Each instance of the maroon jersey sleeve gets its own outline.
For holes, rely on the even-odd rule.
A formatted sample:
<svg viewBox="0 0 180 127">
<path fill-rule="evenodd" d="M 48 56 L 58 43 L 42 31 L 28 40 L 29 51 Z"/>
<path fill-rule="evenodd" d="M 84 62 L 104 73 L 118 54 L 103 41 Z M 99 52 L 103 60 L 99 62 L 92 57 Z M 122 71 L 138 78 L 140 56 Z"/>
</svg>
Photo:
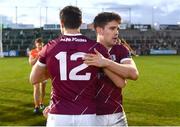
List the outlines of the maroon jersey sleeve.
<svg viewBox="0 0 180 127">
<path fill-rule="evenodd" d="M 120 59 L 122 60 L 123 59 L 127 58 L 131 58 L 131 54 L 127 48 L 122 45 L 120 45 L 121 53 Z"/>
<path fill-rule="evenodd" d="M 111 56 L 111 59 L 119 63 L 122 63 L 124 60 L 131 59 L 131 54 L 127 48 L 122 45 L 117 45 L 113 46 L 113 47 L 110 52 Z M 116 58 L 113 58 L 114 57 Z"/>
<path fill-rule="evenodd" d="M 45 65 L 47 64 L 47 58 L 49 55 L 49 51 L 51 51 L 54 47 L 56 43 L 53 39 L 52 41 L 48 42 L 42 49 L 39 54 L 39 60 L 38 60 L 40 64 Z"/>
</svg>

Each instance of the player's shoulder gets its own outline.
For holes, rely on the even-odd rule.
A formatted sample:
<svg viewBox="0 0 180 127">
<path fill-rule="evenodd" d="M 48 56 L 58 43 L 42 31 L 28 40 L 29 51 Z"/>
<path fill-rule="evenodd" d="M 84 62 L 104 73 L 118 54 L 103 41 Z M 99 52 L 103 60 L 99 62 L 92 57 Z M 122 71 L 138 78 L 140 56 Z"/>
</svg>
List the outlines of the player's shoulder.
<svg viewBox="0 0 180 127">
<path fill-rule="evenodd" d="M 117 49 L 128 50 L 123 44 L 117 44 L 112 47 L 113 49 Z"/>
<path fill-rule="evenodd" d="M 130 55 L 130 51 L 126 48 L 128 47 L 126 47 L 122 44 L 117 44 L 113 46 L 110 52 L 110 53 L 119 54 L 120 56 L 125 55 L 131 56 Z"/>
<path fill-rule="evenodd" d="M 60 41 L 60 37 L 53 39 L 49 41 L 48 42 L 45 46 L 46 47 L 52 47 L 59 43 Z"/>
<path fill-rule="evenodd" d="M 98 48 L 100 48 L 104 50 L 107 50 L 108 51 L 104 45 L 100 43 L 96 42 Z"/>
<path fill-rule="evenodd" d="M 98 48 L 104 47 L 103 46 L 103 45 L 99 43 L 92 39 L 91 39 L 88 37 L 84 35 L 81 35 L 80 38 L 86 39 L 86 43 L 83 43 L 86 45 L 91 47 L 91 49 Z"/>
<path fill-rule="evenodd" d="M 93 43 L 93 44 L 97 43 L 95 40 L 91 39 L 88 37 L 84 35 L 82 35 L 79 37 L 87 40 L 86 42 Z"/>
<path fill-rule="evenodd" d="M 125 46 L 122 44 L 117 44 L 113 46 L 111 50 L 113 51 L 124 52 L 129 52 L 129 49 Z"/>
<path fill-rule="evenodd" d="M 59 37 L 51 40 L 46 44 L 50 45 L 60 42 L 61 38 L 61 36 Z"/>
<path fill-rule="evenodd" d="M 107 51 L 108 53 L 108 51 L 104 46 L 103 44 L 102 46 L 102 44 L 95 41 L 92 41 L 91 46 L 91 48 L 94 52 L 94 48 L 95 49 L 99 51 Z"/>
</svg>

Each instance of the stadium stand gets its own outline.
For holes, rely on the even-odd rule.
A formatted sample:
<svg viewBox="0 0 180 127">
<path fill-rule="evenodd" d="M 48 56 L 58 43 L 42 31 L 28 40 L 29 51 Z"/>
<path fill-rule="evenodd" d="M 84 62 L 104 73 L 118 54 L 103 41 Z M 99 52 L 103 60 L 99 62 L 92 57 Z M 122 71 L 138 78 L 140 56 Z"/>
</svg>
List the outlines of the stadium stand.
<svg viewBox="0 0 180 127">
<path fill-rule="evenodd" d="M 147 55 L 151 54 L 151 50 L 176 50 L 178 55 L 179 53 L 180 55 L 180 30 L 161 29 L 159 30 L 148 29 L 144 31 L 145 30 L 135 29 L 122 29 L 124 30 L 120 30 L 120 38 L 121 38 L 125 39 L 136 52 L 136 54 L 141 55 Z M 60 30 L 43 30 L 42 28 L 30 29 L 13 29 L 7 28 L 9 29 L 3 29 L 3 36 L 2 40 L 3 44 L 3 50 L 6 51 L 12 50 L 16 50 L 18 51 L 20 56 L 25 56 L 27 48 L 31 49 L 32 48 L 34 39 L 39 38 L 37 37 L 42 37 L 45 43 L 46 43 L 50 40 L 59 36 L 60 32 Z M 85 35 L 92 39 L 96 39 L 95 31 L 88 29 L 82 29 L 81 32 Z"/>
</svg>

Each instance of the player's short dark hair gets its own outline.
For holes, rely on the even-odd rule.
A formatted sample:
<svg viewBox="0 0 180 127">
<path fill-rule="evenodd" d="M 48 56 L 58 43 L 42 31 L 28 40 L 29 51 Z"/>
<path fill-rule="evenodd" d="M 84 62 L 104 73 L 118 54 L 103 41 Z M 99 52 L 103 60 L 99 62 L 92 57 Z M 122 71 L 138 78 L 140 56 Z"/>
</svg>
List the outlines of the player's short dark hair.
<svg viewBox="0 0 180 127">
<path fill-rule="evenodd" d="M 34 43 L 41 43 L 39 44 L 43 43 L 43 42 L 42 38 L 37 38 L 37 40 L 36 38 Z"/>
<path fill-rule="evenodd" d="M 67 6 L 63 8 L 60 12 L 60 20 L 63 21 L 64 25 L 65 28 L 74 29 L 79 28 L 82 22 L 82 14 L 81 10 L 77 7 L 73 6 Z"/>
<path fill-rule="evenodd" d="M 117 14 L 113 12 L 104 12 L 100 13 L 95 17 L 93 22 L 95 30 L 97 26 L 98 27 L 104 28 L 104 26 L 108 24 L 110 22 L 115 20 L 116 21 L 120 24 L 121 23 L 121 19 L 120 15 Z"/>
</svg>

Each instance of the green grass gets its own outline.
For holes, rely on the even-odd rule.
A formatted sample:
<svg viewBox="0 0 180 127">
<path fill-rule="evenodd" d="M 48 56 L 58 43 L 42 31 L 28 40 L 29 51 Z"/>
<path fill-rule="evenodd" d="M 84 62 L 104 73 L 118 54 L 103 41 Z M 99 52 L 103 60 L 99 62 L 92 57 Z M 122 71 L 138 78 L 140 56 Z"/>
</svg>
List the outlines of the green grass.
<svg viewBox="0 0 180 127">
<path fill-rule="evenodd" d="M 151 125 L 163 125 L 174 126 L 172 125 L 180 126 L 180 56 L 142 56 L 134 58 L 140 73 L 140 78 L 136 81 L 129 81 L 123 92 L 124 96 L 124 107 L 128 120 L 129 125 L 142 125 L 146 126 Z M 35 115 L 32 113 L 33 107 L 33 98 L 32 94 L 33 90 L 32 86 L 29 83 L 28 79 L 31 68 L 28 64 L 28 58 L 4 58 L 0 60 L 0 126 L 4 126 L 8 125 L 11 126 L 15 125 L 22 126 L 29 126 L 34 125 L 38 126 L 45 125 L 45 119 L 40 115 Z M 48 83 L 47 88 L 46 100 L 46 104 L 48 104 L 49 97 L 50 93 L 50 83 Z"/>
<path fill-rule="evenodd" d="M 26 58 L 2 58 L 4 59 L 0 59 L 0 125 L 3 126 L 10 125 L 8 126 L 19 125 L 17 126 L 26 125 L 45 125 L 45 119 L 40 115 L 34 115 L 33 112 L 33 97 L 32 92 L 33 94 L 33 88 L 30 84 L 28 79 L 31 68 L 28 64 L 28 59 Z M 49 89 L 50 85 L 47 85 L 47 98 L 50 98 L 49 97 Z M 48 103 L 48 99 L 46 101 L 47 105 Z"/>
<path fill-rule="evenodd" d="M 136 82 L 132 81 L 129 81 L 128 85 L 124 90 L 124 106 L 128 119 L 129 125 L 177 125 L 175 126 L 180 125 L 180 56 L 156 56 L 142 57 L 143 56 L 135 58 L 135 60 L 137 65 L 140 73 L 140 77 L 139 78 Z"/>
</svg>

